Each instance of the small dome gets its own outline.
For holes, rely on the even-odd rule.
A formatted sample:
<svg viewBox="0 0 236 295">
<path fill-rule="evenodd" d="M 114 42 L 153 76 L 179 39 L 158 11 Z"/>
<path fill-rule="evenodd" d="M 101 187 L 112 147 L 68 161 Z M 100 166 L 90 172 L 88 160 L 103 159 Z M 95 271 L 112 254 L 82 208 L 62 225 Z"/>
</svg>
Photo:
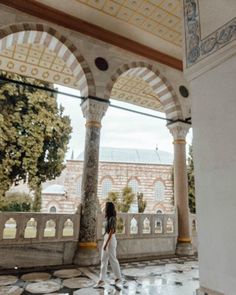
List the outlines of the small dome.
<svg viewBox="0 0 236 295">
<path fill-rule="evenodd" d="M 66 194 L 66 191 L 64 186 L 55 184 L 53 185 L 51 185 L 45 188 L 42 192 L 44 194 L 62 194 L 62 195 Z"/>
</svg>

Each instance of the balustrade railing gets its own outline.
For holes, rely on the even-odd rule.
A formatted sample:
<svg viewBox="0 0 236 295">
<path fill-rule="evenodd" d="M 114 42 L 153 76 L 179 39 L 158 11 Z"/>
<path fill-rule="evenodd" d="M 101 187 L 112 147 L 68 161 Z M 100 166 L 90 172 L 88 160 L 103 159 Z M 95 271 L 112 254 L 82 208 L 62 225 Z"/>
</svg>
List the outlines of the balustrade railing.
<svg viewBox="0 0 236 295">
<path fill-rule="evenodd" d="M 120 213 L 117 217 L 117 232 L 116 234 L 118 239 L 131 238 L 135 239 L 136 238 L 140 238 L 168 236 L 177 236 L 177 214 L 151 214 L 139 213 L 135 214 L 131 213 Z M 98 220 L 97 233 L 98 239 L 102 239 L 104 232 L 105 219 L 102 215 L 98 215 Z"/>
<path fill-rule="evenodd" d="M 31 243 L 65 241 L 71 241 L 78 240 L 80 219 L 80 214 L 60 214 L 50 213 L 6 212 L 0 212 L 0 244 L 17 243 L 17 244 L 24 243 Z"/>
</svg>

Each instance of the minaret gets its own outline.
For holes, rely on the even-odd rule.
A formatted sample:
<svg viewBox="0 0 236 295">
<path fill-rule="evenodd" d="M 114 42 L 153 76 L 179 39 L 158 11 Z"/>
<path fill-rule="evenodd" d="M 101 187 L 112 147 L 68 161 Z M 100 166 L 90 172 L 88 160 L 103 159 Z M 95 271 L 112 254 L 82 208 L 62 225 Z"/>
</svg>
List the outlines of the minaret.
<svg viewBox="0 0 236 295">
<path fill-rule="evenodd" d="M 72 150 L 71 156 L 71 160 L 74 160 L 74 151 Z"/>
</svg>

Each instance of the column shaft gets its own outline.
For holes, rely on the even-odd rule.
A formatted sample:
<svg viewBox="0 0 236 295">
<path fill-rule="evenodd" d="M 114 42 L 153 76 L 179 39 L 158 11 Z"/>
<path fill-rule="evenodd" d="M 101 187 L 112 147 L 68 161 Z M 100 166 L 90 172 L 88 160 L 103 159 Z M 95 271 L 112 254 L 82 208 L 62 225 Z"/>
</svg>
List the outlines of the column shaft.
<svg viewBox="0 0 236 295">
<path fill-rule="evenodd" d="M 82 190 L 82 213 L 80 227 L 80 242 L 91 243 L 96 243 L 96 235 L 97 213 L 97 195 L 98 173 L 99 155 L 100 133 L 100 128 L 92 126 L 86 126 L 85 154 L 84 161 L 83 171 Z"/>
<path fill-rule="evenodd" d="M 190 236 L 189 221 L 189 216 L 188 193 L 187 171 L 186 162 L 186 156 L 185 141 L 183 140 L 179 141 L 177 139 L 174 143 L 174 184 L 175 200 L 178 211 L 178 242 L 191 242 Z"/>
<path fill-rule="evenodd" d="M 82 183 L 82 205 L 79 240 L 79 246 L 74 259 L 74 263 L 81 265 L 93 265 L 99 263 L 99 254 L 97 244 L 97 215 L 99 203 L 97 197 L 98 172 L 99 158 L 100 132 L 101 122 L 110 102 L 103 102 L 88 98 L 88 99 L 81 104 L 83 114 L 86 119 L 86 133 L 84 155 L 84 161 Z"/>
<path fill-rule="evenodd" d="M 175 203 L 177 208 L 178 216 L 178 235 L 176 251 L 177 254 L 189 255 L 193 255 L 193 248 L 191 244 L 191 239 L 189 221 L 188 189 L 187 171 L 186 158 L 186 151 L 185 147 L 186 143 L 185 138 L 190 126 L 184 123 L 180 122 L 175 123 L 167 125 L 169 129 L 174 138 L 174 185 Z"/>
</svg>

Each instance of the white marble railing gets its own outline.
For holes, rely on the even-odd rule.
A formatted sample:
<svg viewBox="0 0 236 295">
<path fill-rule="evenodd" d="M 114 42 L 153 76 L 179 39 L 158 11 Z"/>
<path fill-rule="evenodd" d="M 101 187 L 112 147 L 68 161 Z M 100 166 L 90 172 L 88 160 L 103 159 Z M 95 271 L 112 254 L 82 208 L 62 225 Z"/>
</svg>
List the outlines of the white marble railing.
<svg viewBox="0 0 236 295">
<path fill-rule="evenodd" d="M 137 238 L 158 237 L 168 236 L 168 237 L 177 235 L 177 214 L 145 214 L 120 213 L 117 217 L 117 231 L 116 235 L 118 239 L 125 239 L 129 238 L 133 239 Z M 103 215 L 98 215 L 98 222 L 97 233 L 98 239 L 102 239 L 104 232 L 104 225 L 105 221 Z"/>
<path fill-rule="evenodd" d="M 63 241 L 78 241 L 80 218 L 80 214 L 61 214 L 47 213 L 5 212 L 0 212 L 0 244 L 14 244 L 35 243 Z"/>
</svg>

